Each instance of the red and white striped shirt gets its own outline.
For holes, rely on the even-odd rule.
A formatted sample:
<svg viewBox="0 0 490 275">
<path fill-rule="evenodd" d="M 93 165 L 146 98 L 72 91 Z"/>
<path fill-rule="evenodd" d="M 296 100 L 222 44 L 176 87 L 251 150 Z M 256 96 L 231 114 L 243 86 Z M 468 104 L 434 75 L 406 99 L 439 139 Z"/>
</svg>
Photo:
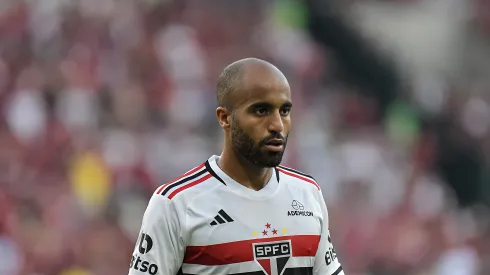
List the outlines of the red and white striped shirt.
<svg viewBox="0 0 490 275">
<path fill-rule="evenodd" d="M 186 173 L 174 181 L 161 186 L 153 194 L 143 218 L 140 235 L 134 251 L 130 266 L 129 275 L 157 274 L 162 275 L 191 274 L 253 274 L 282 275 L 297 274 L 340 275 L 344 274 L 333 247 L 328 228 L 328 213 L 320 188 L 312 177 L 292 169 L 282 166 L 275 167 L 271 179 L 259 192 L 248 188 L 235 181 L 223 172 L 217 165 L 218 156 L 213 156 L 204 163 Z"/>
</svg>

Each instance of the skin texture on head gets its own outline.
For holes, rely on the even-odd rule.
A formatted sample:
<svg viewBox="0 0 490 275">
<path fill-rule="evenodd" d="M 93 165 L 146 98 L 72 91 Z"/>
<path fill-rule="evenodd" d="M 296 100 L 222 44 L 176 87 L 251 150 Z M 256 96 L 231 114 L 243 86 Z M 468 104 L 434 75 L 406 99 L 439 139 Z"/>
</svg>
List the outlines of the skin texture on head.
<svg viewBox="0 0 490 275">
<path fill-rule="evenodd" d="M 290 87 L 286 78 L 278 68 L 268 62 L 254 58 L 248 58 L 234 62 L 226 67 L 218 80 L 217 96 L 218 106 L 216 113 L 218 121 L 224 132 L 224 147 L 218 164 L 222 170 L 239 183 L 254 190 L 260 190 L 268 181 L 273 173 L 271 168 L 280 164 L 286 146 L 291 124 L 290 112 L 292 107 Z M 283 145 L 278 147 L 271 146 L 271 142 L 278 142 Z"/>
</svg>

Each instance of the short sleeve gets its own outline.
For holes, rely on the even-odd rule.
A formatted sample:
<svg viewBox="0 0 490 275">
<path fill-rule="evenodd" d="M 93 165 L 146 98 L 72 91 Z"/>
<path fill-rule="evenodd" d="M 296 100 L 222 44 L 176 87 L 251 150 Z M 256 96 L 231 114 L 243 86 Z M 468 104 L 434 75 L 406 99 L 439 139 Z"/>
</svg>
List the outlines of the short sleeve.
<svg viewBox="0 0 490 275">
<path fill-rule="evenodd" d="M 129 275 L 176 275 L 181 267 L 183 259 L 185 246 L 181 234 L 182 225 L 178 214 L 172 201 L 156 193 L 151 198 L 142 220 L 142 224 L 139 237 L 136 243 L 130 264 Z"/>
</svg>

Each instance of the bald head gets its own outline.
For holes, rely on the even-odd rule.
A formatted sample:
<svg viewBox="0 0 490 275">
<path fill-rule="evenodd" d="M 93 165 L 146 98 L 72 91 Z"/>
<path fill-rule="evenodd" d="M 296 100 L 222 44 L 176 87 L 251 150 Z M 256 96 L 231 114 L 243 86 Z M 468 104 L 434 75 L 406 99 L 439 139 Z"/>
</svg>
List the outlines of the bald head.
<svg viewBox="0 0 490 275">
<path fill-rule="evenodd" d="M 237 158 L 239 164 L 246 160 L 250 164 L 261 168 L 277 166 L 281 162 L 291 125 L 291 119 L 290 112 L 292 107 L 291 92 L 288 82 L 282 72 L 273 65 L 265 61 L 254 58 L 247 58 L 235 62 L 227 66 L 219 78 L 217 92 L 218 108 L 216 108 L 216 115 L 225 137 L 223 155 L 232 158 Z M 271 140 L 283 144 L 270 144 Z"/>
<path fill-rule="evenodd" d="M 237 102 L 236 93 L 247 86 L 253 86 L 268 85 L 272 82 L 284 82 L 283 84 L 288 85 L 286 78 L 278 68 L 266 61 L 255 58 L 246 58 L 233 62 L 226 67 L 218 78 L 217 89 L 217 102 L 218 106 L 224 107 L 231 111 Z"/>
</svg>

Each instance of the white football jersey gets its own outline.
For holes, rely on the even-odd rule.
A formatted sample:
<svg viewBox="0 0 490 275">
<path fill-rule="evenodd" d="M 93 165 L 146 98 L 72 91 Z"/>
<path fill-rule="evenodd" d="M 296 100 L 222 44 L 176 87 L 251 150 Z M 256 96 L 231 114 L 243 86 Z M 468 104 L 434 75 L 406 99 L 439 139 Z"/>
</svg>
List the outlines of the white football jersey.
<svg viewBox="0 0 490 275">
<path fill-rule="evenodd" d="M 174 181 L 161 186 L 154 193 L 144 214 L 140 234 L 131 260 L 129 275 L 165 275 L 188 274 L 211 275 L 231 274 L 302 275 L 310 274 L 321 275 L 344 275 L 330 238 L 327 208 L 318 185 L 312 177 L 283 166 L 276 167 L 271 178 L 262 190 L 256 191 L 239 184 L 223 172 L 217 165 L 218 156 L 213 156 L 204 163 L 188 172 Z"/>
</svg>

